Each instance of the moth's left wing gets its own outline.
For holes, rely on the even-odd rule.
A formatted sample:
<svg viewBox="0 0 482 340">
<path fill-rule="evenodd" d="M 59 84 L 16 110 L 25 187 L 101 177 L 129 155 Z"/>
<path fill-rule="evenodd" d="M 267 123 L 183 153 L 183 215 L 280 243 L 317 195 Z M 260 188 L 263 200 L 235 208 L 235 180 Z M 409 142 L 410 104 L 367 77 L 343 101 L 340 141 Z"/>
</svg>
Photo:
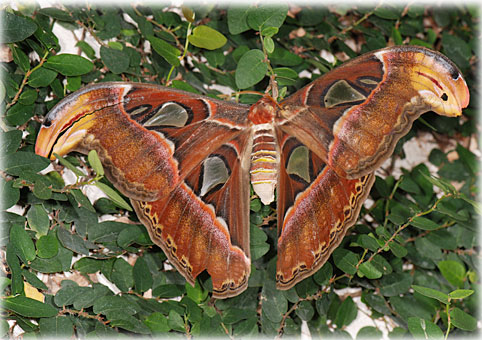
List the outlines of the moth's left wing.
<svg viewBox="0 0 482 340">
<path fill-rule="evenodd" d="M 249 166 L 250 128 L 247 122 L 248 106 L 221 101 L 177 90 L 149 84 L 120 83 L 116 82 L 91 85 L 62 100 L 47 116 L 37 139 L 36 152 L 44 156 L 50 156 L 54 153 L 63 155 L 73 150 L 85 153 L 92 149 L 97 150 L 108 177 L 115 186 L 132 201 L 137 213 L 148 229 L 152 238 L 166 253 L 169 259 L 192 285 L 197 275 L 206 269 L 212 277 L 214 296 L 221 297 L 236 295 L 246 287 L 250 269 L 249 245 Z"/>
<path fill-rule="evenodd" d="M 152 202 L 132 201 L 138 217 L 146 225 L 152 240 L 161 247 L 173 265 L 191 284 L 202 271 L 206 270 L 212 278 L 213 296 L 217 298 L 225 298 L 237 295 L 246 289 L 250 271 L 249 236 L 249 199 L 250 195 L 249 176 L 249 153 L 251 142 L 249 130 L 215 150 L 203 160 L 167 198 Z"/>
</svg>

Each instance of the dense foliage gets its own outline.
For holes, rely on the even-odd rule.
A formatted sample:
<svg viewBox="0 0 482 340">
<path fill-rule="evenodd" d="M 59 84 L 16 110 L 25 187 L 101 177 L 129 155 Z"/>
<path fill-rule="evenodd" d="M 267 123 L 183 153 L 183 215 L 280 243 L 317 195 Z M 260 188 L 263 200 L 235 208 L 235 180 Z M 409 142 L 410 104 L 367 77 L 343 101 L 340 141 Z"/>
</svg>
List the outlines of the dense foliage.
<svg viewBox="0 0 482 340">
<path fill-rule="evenodd" d="M 437 8 L 416 6 L 328 7 L 268 6 L 220 8 L 210 5 L 192 8 L 108 7 L 88 5 L 77 7 L 41 8 L 33 6 L 2 10 L 3 36 L 0 91 L 2 132 L 0 186 L 3 203 L 2 214 L 3 306 L 2 337 L 12 333 L 14 324 L 27 333 L 62 336 L 116 336 L 120 333 L 156 336 L 255 336 L 298 335 L 305 321 L 313 338 L 333 332 L 338 336 L 352 338 L 346 330 L 361 312 L 356 301 L 360 299 L 368 307 L 370 318 L 381 322 L 361 328 L 356 337 L 379 338 L 386 327 L 390 337 L 406 334 L 418 338 L 475 334 L 480 275 L 478 268 L 476 181 L 479 170 L 473 147 L 476 140 L 476 107 L 478 94 L 475 77 L 478 12 L 472 7 Z M 286 96 L 347 59 L 392 44 L 418 44 L 442 51 L 458 65 L 470 86 L 472 102 L 462 118 L 447 118 L 428 113 L 397 146 L 393 159 L 411 159 L 401 146 L 411 139 L 429 135 L 437 144 L 426 161 L 393 176 L 390 164 L 382 169 L 358 222 L 321 270 L 286 292 L 275 290 L 276 228 L 275 206 L 264 206 L 254 196 L 251 203 L 251 235 L 252 273 L 247 291 L 232 299 L 214 300 L 209 294 L 210 278 L 203 275 L 193 288 L 167 264 L 165 254 L 151 242 L 144 227 L 139 224 L 126 199 L 117 193 L 106 180 L 95 155 L 71 154 L 49 168 L 50 161 L 34 154 L 34 143 L 43 117 L 61 98 L 89 83 L 116 80 L 157 83 L 218 97 L 220 86 L 236 101 L 253 102 L 260 97 L 240 90 L 266 91 L 271 77 L 276 77 L 280 96 Z M 58 25 L 72 31 L 78 51 L 73 55 L 63 51 L 52 29 Z M 108 194 L 92 203 L 86 195 L 86 189 L 95 186 Z"/>
</svg>

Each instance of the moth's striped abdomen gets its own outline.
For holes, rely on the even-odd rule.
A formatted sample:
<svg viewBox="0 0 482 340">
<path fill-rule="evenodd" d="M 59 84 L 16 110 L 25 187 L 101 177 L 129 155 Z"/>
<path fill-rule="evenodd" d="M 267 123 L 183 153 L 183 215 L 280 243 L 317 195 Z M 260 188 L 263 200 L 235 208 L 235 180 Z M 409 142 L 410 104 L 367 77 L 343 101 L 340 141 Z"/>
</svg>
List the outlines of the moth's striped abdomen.
<svg viewBox="0 0 482 340">
<path fill-rule="evenodd" d="M 253 189 L 260 199 L 266 205 L 274 201 L 274 191 L 276 186 L 279 161 L 279 154 L 272 124 L 266 123 L 268 124 L 259 124 L 254 126 L 253 144 L 251 156 L 251 167 L 250 172 Z"/>
</svg>

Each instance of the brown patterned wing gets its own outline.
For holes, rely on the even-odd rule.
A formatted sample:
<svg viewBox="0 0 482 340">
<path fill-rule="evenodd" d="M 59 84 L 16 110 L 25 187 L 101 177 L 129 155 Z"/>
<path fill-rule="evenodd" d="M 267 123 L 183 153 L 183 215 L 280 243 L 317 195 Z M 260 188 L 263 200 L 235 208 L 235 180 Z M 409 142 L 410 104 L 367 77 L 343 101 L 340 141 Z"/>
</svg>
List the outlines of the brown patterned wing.
<svg viewBox="0 0 482 340">
<path fill-rule="evenodd" d="M 371 173 L 379 167 L 392 153 L 397 141 L 408 132 L 414 120 L 424 112 L 432 110 L 441 115 L 454 116 L 460 115 L 462 108 L 467 106 L 469 101 L 469 92 L 461 73 L 451 61 L 441 54 L 421 47 L 411 46 L 397 46 L 368 53 L 347 62 L 341 66 L 317 79 L 281 103 L 281 117 L 278 121 L 279 127 L 285 132 L 296 137 L 312 150 L 342 177 L 355 178 Z"/>
<path fill-rule="evenodd" d="M 192 285 L 197 275 L 205 270 L 211 275 L 213 287 L 213 296 L 219 298 L 234 296 L 246 289 L 250 271 L 249 238 L 249 197 L 250 191 L 248 166 L 251 141 L 249 133 L 244 133 L 237 138 L 223 145 L 212 153 L 186 177 L 184 182 L 174 190 L 167 199 L 150 202 L 132 201 L 138 216 L 148 228 L 151 239 L 163 249 L 170 261 L 187 279 Z"/>
<path fill-rule="evenodd" d="M 356 221 L 362 205 L 368 195 L 375 178 L 372 174 L 353 180 L 340 177 L 320 158 L 311 150 L 297 139 L 278 130 L 278 137 L 281 152 L 278 185 L 278 238 L 277 285 L 279 289 L 289 289 L 298 282 L 313 274 L 326 262 L 333 250 L 337 248 L 348 230 Z"/>
<path fill-rule="evenodd" d="M 250 270 L 249 249 L 249 163 L 249 157 L 245 155 L 251 144 L 251 133 L 247 121 L 248 107 L 149 84 L 113 83 L 103 83 L 86 87 L 60 102 L 48 115 L 37 138 L 36 153 L 47 157 L 55 153 L 62 155 L 74 150 L 86 153 L 94 148 L 98 152 L 108 177 L 121 192 L 130 198 L 140 219 L 147 227 L 152 238 L 166 253 L 169 259 L 191 284 L 199 273 L 205 270 L 212 276 L 214 296 L 225 297 L 235 295 L 245 289 Z"/>
<path fill-rule="evenodd" d="M 412 46 L 398 46 L 369 53 L 349 61 L 311 83 L 281 103 L 276 122 L 276 128 L 281 156 L 278 184 L 278 247 L 277 280 L 279 289 L 287 289 L 319 269 L 342 240 L 348 229 L 354 223 L 374 181 L 373 173 L 380 164 L 391 155 L 397 141 L 408 132 L 413 122 L 421 113 L 431 110 L 443 115 L 452 116 L 460 115 L 462 108 L 468 106 L 469 96 L 467 87 L 460 73 L 453 63 L 442 55 L 424 48 Z"/>
</svg>

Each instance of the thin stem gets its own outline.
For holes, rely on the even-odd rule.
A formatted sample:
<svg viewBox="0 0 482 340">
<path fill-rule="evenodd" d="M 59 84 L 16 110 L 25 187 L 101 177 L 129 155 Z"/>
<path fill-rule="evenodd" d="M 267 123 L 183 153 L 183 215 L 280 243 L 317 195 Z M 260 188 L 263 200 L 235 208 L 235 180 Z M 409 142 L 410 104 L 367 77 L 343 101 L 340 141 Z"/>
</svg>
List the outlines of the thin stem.
<svg viewBox="0 0 482 340">
<path fill-rule="evenodd" d="M 371 11 L 366 13 L 363 17 L 358 20 L 353 24 L 351 26 L 347 27 L 341 31 L 341 32 L 336 35 L 333 36 L 328 39 L 328 43 L 330 43 L 330 44 L 337 39 L 338 39 L 343 35 L 355 28 L 355 27 L 359 25 L 369 17 L 374 14 L 375 11 L 382 5 L 382 1 L 380 1 L 380 3 Z"/>
<path fill-rule="evenodd" d="M 449 332 L 450 332 L 451 324 L 451 320 L 449 310 L 449 304 L 446 305 L 447 321 L 447 330 L 445 336 L 445 340 L 449 339 L 448 338 Z"/>
<path fill-rule="evenodd" d="M 37 65 L 31 69 L 30 69 L 26 72 L 19 89 L 16 94 L 12 101 L 8 104 L 6 105 L 6 109 L 8 109 L 15 104 L 18 100 L 24 88 L 28 81 L 29 76 L 36 70 L 40 68 L 46 60 L 50 50 L 47 50 L 44 55 L 41 59 L 38 65 Z"/>
<path fill-rule="evenodd" d="M 186 37 L 186 41 L 184 46 L 184 50 L 182 55 L 179 59 L 179 61 L 182 61 L 185 57 L 187 53 L 189 44 L 189 40 L 188 37 L 190 36 L 191 32 L 191 27 L 192 25 L 190 21 L 188 24 L 188 25 Z M 168 75 L 166 80 L 166 84 L 169 84 L 171 75 L 175 68 L 175 66 L 171 66 L 171 68 Z"/>
<path fill-rule="evenodd" d="M 386 201 L 385 206 L 385 215 L 383 227 L 384 226 L 385 228 L 388 222 L 389 208 L 389 203 L 393 198 L 403 178 L 403 176 L 399 178 L 395 184 L 389 197 Z"/>
</svg>

